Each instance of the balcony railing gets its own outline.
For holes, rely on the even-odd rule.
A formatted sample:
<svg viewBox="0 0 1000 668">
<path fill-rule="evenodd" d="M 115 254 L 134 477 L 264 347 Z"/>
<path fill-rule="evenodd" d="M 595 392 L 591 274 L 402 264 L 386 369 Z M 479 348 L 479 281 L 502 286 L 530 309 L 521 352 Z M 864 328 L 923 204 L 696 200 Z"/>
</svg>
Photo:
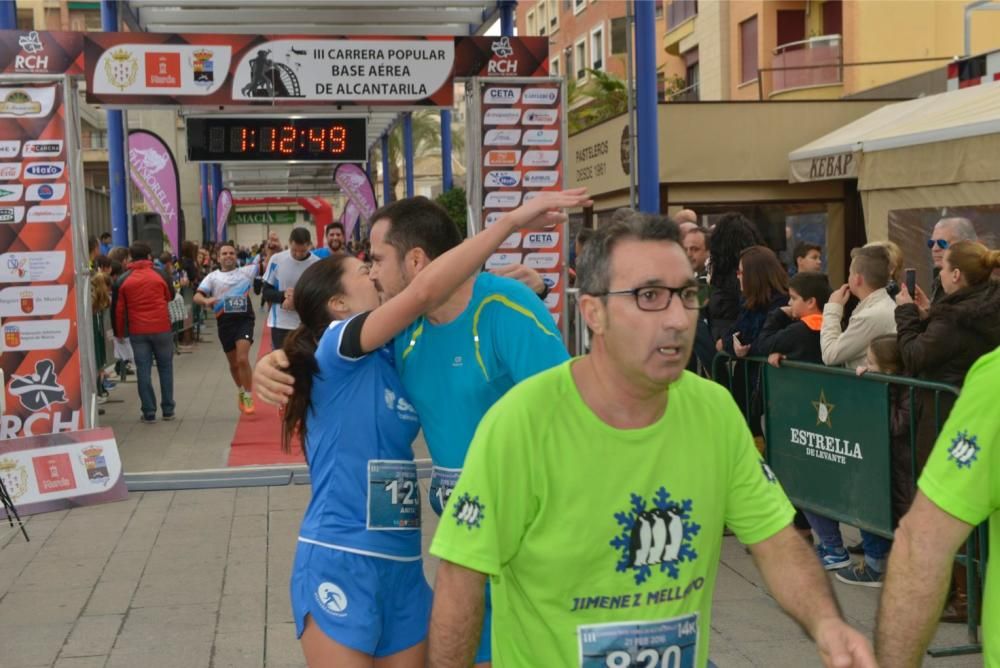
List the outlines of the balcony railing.
<svg viewBox="0 0 1000 668">
<path fill-rule="evenodd" d="M 778 46 L 774 51 L 772 62 L 773 79 L 772 94 L 785 90 L 815 86 L 838 84 L 842 82 L 842 67 L 843 61 L 842 40 L 840 35 L 825 35 Z"/>
</svg>

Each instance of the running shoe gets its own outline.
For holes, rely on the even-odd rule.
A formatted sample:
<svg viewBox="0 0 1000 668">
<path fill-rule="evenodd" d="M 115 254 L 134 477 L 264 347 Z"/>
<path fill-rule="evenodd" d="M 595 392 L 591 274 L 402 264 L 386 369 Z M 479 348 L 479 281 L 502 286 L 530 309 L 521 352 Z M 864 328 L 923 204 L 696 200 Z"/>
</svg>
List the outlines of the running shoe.
<svg viewBox="0 0 1000 668">
<path fill-rule="evenodd" d="M 162 420 L 165 421 L 171 421 L 175 419 L 175 413 L 164 413 L 162 416 Z"/>
<path fill-rule="evenodd" d="M 816 552 L 825 570 L 836 570 L 851 566 L 851 558 L 848 552 L 843 548 L 828 548 L 821 544 L 816 546 Z"/>
<path fill-rule="evenodd" d="M 140 419 L 141 422 L 147 424 L 151 424 L 156 422 L 156 417 L 154 413 L 150 415 L 142 415 Z"/>
<path fill-rule="evenodd" d="M 117 383 L 107 378 L 103 379 L 103 389 L 107 392 L 116 387 Z"/>
<path fill-rule="evenodd" d="M 240 391 L 238 401 L 239 408 L 242 413 L 247 415 L 251 415 L 255 413 L 255 408 L 253 400 L 252 393 Z"/>
<path fill-rule="evenodd" d="M 838 571 L 834 576 L 840 581 L 846 584 L 862 586 L 874 588 L 883 588 L 883 583 L 884 575 L 870 568 L 863 559 L 859 563 L 851 567 Z"/>
</svg>

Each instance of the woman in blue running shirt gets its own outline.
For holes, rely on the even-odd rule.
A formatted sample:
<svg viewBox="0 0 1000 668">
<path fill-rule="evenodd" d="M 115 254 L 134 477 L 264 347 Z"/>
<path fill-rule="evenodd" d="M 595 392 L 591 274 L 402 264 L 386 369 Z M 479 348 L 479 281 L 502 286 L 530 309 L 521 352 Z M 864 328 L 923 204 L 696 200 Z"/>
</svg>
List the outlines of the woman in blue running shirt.
<svg viewBox="0 0 1000 668">
<path fill-rule="evenodd" d="M 423 666 L 432 595 L 422 570 L 419 489 L 411 445 L 420 423 L 394 368 L 391 349 L 386 345 L 416 318 L 445 301 L 509 235 L 521 229 L 546 227 L 566 220 L 560 209 L 586 204 L 585 189 L 569 191 L 544 193 L 503 217 L 490 228 L 431 262 L 400 294 L 381 305 L 366 264 L 350 256 L 336 256 L 318 262 L 304 272 L 296 285 L 294 304 L 302 323 L 283 344 L 296 385 L 283 415 L 283 448 L 287 451 L 294 435 L 301 437 L 309 467 L 313 493 L 302 522 L 290 586 L 293 615 L 308 666 Z"/>
</svg>

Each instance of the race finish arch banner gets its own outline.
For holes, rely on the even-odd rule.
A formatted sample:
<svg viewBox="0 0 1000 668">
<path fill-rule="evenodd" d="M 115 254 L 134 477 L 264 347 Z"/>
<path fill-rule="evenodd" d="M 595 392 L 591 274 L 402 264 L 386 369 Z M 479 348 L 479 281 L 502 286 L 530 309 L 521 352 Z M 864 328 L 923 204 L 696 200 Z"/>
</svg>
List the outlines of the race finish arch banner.
<svg viewBox="0 0 1000 668">
<path fill-rule="evenodd" d="M 470 221 L 474 232 L 492 224 L 504 214 L 537 196 L 542 191 L 561 191 L 564 180 L 564 139 L 566 135 L 565 91 L 562 78 L 517 79 L 473 78 L 467 88 L 469 145 L 474 147 L 468 174 Z M 567 241 L 563 224 L 549 230 L 524 232 L 511 235 L 488 261 L 486 267 L 492 269 L 511 264 L 523 264 L 538 272 L 550 290 L 544 302 L 566 337 L 565 301 Z"/>
<path fill-rule="evenodd" d="M 88 102 L 107 105 L 244 106 L 257 104 L 301 106 L 305 105 L 452 106 L 454 79 L 478 76 L 545 76 L 548 72 L 548 38 L 544 37 L 345 37 L 203 34 L 89 33 L 84 38 Z"/>
<path fill-rule="evenodd" d="M 91 425 L 94 387 L 92 368 L 92 328 L 78 323 L 89 323 L 89 281 L 82 199 L 78 192 L 82 177 L 76 139 L 75 90 L 66 78 L 31 81 L 0 75 L 0 317 L 3 331 L 2 356 L 5 407 L 0 423 L 0 439 L 4 440 L 84 429 Z"/>
</svg>

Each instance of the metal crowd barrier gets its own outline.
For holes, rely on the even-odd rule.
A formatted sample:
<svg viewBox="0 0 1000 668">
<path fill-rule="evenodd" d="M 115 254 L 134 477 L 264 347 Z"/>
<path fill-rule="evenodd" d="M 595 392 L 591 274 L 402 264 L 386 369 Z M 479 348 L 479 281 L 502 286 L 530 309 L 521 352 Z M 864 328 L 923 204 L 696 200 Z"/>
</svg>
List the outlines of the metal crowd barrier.
<svg viewBox="0 0 1000 668">
<path fill-rule="evenodd" d="M 854 370 L 785 360 L 779 369 L 768 365 L 765 358 L 737 358 L 721 352 L 713 359 L 712 378 L 729 389 L 755 434 L 764 438 L 764 455 L 794 505 L 891 539 L 894 532 L 892 500 L 891 416 L 893 411 L 890 387 L 898 387 L 909 410 L 909 466 L 914 495 L 919 474 L 917 438 L 918 427 L 933 425 L 935 440 L 944 425 L 942 397 L 958 398 L 959 387 L 878 373 L 867 373 L 859 378 Z M 968 645 L 930 649 L 932 657 L 982 652 L 979 630 L 982 597 L 988 554 L 987 526 L 985 522 L 970 533 L 964 553 L 956 555 L 956 561 L 966 567 L 968 606 Z M 933 415 L 918 419 L 920 409 L 933 408 Z"/>
</svg>

